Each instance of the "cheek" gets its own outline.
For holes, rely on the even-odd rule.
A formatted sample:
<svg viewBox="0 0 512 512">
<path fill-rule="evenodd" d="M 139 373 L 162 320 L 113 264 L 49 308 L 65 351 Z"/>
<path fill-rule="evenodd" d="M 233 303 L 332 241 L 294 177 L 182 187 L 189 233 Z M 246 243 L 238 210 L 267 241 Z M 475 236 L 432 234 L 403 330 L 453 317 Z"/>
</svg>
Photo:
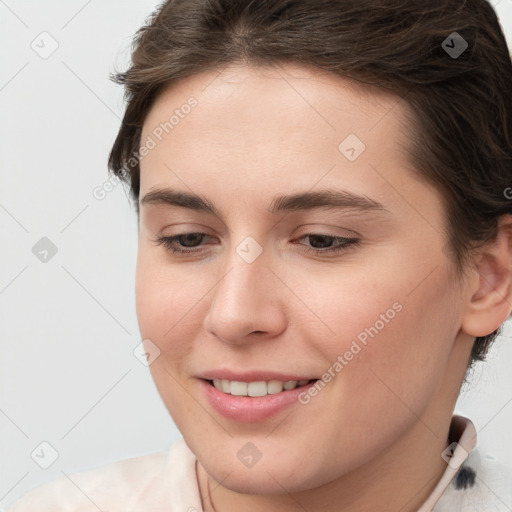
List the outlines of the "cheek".
<svg viewBox="0 0 512 512">
<path fill-rule="evenodd" d="M 442 376 L 459 327 L 457 301 L 445 272 L 441 267 L 418 286 L 421 276 L 417 268 L 398 267 L 386 266 L 387 272 L 376 272 L 359 275 L 356 270 L 342 279 L 333 279 L 324 287 L 311 287 L 308 291 L 308 305 L 329 328 L 321 327 L 322 336 L 318 340 L 317 347 L 329 363 L 323 370 L 331 375 L 329 386 L 341 404 L 345 404 L 355 413 L 362 415 L 388 407 L 407 410 L 406 403 L 413 410 L 424 408 Z"/>
<path fill-rule="evenodd" d="M 173 420 L 181 431 L 189 431 L 191 422 L 201 421 L 200 412 L 182 383 L 186 380 L 187 361 L 192 351 L 192 340 L 194 340 L 197 323 L 192 324 L 195 317 L 193 308 L 201 296 L 200 289 L 194 294 L 194 284 L 188 272 L 174 271 L 169 265 L 162 262 L 156 251 L 139 246 L 136 275 L 136 309 L 140 332 L 143 339 L 149 339 L 160 349 L 160 355 L 150 364 L 149 369 L 157 389 Z"/>
<path fill-rule="evenodd" d="M 204 292 L 197 285 L 188 272 L 173 270 L 171 266 L 161 261 L 160 251 L 150 250 L 140 247 L 137 259 L 136 280 L 136 309 L 139 326 L 142 337 L 151 339 L 158 347 L 164 356 L 172 351 L 173 358 L 167 360 L 174 361 L 181 360 L 180 354 L 185 355 L 188 350 L 186 340 L 193 340 L 193 330 L 197 325 L 197 321 L 193 324 L 195 316 L 193 311 Z M 176 343 L 178 339 L 183 341 Z"/>
<path fill-rule="evenodd" d="M 416 290 L 412 295 L 398 294 L 402 309 L 376 333 L 373 329 L 364 330 L 369 334 L 356 362 L 345 374 L 345 396 L 354 396 L 349 405 L 352 409 L 353 416 L 368 424 L 374 423 L 383 417 L 394 418 L 395 426 L 409 424 L 417 417 L 421 417 L 436 393 L 437 387 L 441 384 L 457 330 L 457 322 L 448 296 L 441 296 L 444 283 L 432 281 L 431 286 Z M 378 327 L 384 324 L 376 325 L 375 316 L 370 320 L 372 327 Z"/>
</svg>

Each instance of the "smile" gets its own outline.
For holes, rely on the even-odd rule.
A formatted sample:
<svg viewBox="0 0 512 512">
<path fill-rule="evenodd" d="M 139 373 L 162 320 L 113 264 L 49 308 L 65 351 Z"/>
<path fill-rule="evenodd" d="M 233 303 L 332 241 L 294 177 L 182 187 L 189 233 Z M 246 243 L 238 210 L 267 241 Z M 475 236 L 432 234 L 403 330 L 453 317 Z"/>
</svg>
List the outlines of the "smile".
<svg viewBox="0 0 512 512">
<path fill-rule="evenodd" d="M 284 390 L 291 390 L 303 386 L 312 381 L 306 379 L 298 381 L 286 381 L 272 380 L 268 382 L 264 381 L 246 382 L 224 379 L 214 379 L 210 381 L 216 389 L 224 393 L 239 396 L 259 397 L 282 392 Z"/>
</svg>

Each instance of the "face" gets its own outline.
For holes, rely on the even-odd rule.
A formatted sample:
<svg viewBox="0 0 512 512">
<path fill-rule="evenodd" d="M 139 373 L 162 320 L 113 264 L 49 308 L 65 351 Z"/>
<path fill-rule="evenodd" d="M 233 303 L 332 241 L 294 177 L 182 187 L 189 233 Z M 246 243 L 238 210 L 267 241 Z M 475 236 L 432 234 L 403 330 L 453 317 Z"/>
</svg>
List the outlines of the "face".
<svg viewBox="0 0 512 512">
<path fill-rule="evenodd" d="M 160 395 L 189 447 L 209 474 L 231 490 L 250 493 L 280 493 L 318 487 L 370 462 L 436 409 L 458 335 L 463 307 L 445 251 L 443 207 L 438 192 L 416 178 L 403 149 L 407 134 L 406 107 L 391 96 L 312 69 L 296 66 L 254 68 L 233 65 L 223 71 L 207 72 L 183 80 L 160 95 L 145 120 L 141 143 L 148 149 L 141 151 L 140 225 L 136 283 L 137 313 L 141 333 L 150 354 L 158 355 L 149 367 Z M 259 397 L 234 396 L 215 389 L 208 380 L 220 378 L 242 382 L 317 380 L 290 391 L 256 385 L 247 387 L 254 394 L 271 390 L 270 395 Z M 213 208 L 195 208 L 199 202 L 178 202 L 172 193 L 194 194 Z M 244 385 L 233 384 L 235 395 Z"/>
</svg>

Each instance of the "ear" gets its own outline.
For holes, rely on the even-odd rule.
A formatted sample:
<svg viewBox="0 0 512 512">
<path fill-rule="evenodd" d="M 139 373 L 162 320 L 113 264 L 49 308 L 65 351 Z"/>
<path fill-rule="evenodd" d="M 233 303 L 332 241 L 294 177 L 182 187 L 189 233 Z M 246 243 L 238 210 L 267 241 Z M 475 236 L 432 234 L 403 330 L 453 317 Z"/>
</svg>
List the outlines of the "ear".
<svg viewBox="0 0 512 512">
<path fill-rule="evenodd" d="M 474 283 L 469 290 L 470 298 L 463 319 L 461 330 L 474 337 L 486 336 L 498 328 L 508 317 L 512 310 L 512 215 L 500 216 L 498 224 L 498 232 L 495 240 L 481 248 L 475 262 L 475 276 Z"/>
</svg>

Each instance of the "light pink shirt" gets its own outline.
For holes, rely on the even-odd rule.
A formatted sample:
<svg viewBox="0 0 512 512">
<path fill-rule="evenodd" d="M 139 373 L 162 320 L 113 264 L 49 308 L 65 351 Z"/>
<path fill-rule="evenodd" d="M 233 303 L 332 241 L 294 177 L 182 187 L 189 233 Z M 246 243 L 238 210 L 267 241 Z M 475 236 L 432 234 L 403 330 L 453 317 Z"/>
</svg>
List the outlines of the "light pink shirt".
<svg viewBox="0 0 512 512">
<path fill-rule="evenodd" d="M 196 469 L 197 460 L 182 437 L 171 446 L 170 450 L 118 461 L 99 468 L 63 476 L 51 482 L 40 485 L 26 494 L 9 508 L 8 512 L 132 512 L 202 512 Z M 512 471 L 494 459 L 480 455 L 475 448 L 476 432 L 472 421 L 460 416 L 453 416 L 452 423 L 458 433 L 453 440 L 453 450 L 446 453 L 447 468 L 436 488 L 418 512 L 512 512 Z"/>
</svg>

